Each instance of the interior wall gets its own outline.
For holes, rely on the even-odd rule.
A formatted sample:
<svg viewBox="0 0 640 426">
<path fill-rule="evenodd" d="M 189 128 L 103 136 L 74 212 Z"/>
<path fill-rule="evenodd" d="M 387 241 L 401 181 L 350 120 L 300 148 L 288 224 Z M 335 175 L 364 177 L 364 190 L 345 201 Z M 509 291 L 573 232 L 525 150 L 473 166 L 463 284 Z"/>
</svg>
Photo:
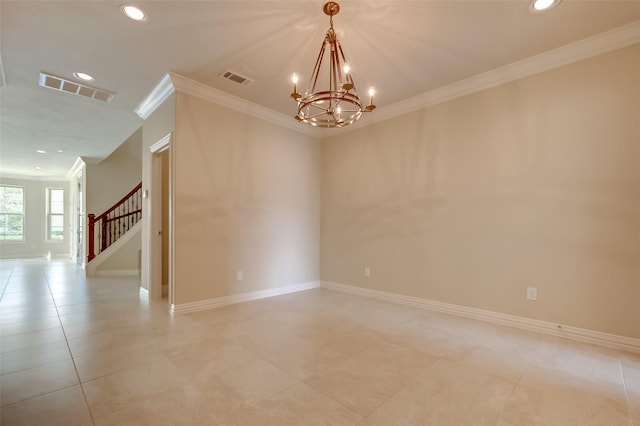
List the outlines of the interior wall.
<svg viewBox="0 0 640 426">
<path fill-rule="evenodd" d="M 86 205 L 88 213 L 99 215 L 111 207 L 136 186 L 142 180 L 142 128 L 140 128 L 125 141 L 108 157 L 96 164 L 92 164 L 87 161 L 86 170 Z"/>
<path fill-rule="evenodd" d="M 51 255 L 55 257 L 70 257 L 71 243 L 73 236 L 70 231 L 71 209 L 70 187 L 68 181 L 46 181 L 0 177 L 0 184 L 24 187 L 25 206 L 24 229 L 24 241 L 0 241 L 0 258 L 27 258 Z M 63 241 L 48 241 L 46 235 L 46 188 L 62 188 L 65 192 L 65 207 L 64 226 L 65 232 Z"/>
<path fill-rule="evenodd" d="M 323 280 L 553 322 L 640 339 L 640 127 L 639 112 L 640 86 L 640 44 L 325 139 L 322 143 L 321 275 Z M 526 287 L 538 288 L 538 301 L 526 300 Z M 370 267 L 370 277 L 364 277 L 363 268 Z M 363 119 L 375 120 L 375 112 Z"/>
<path fill-rule="evenodd" d="M 172 152 L 174 169 L 175 198 L 174 223 L 175 273 L 175 303 L 180 304 L 247 292 L 315 281 L 319 279 L 320 149 L 318 140 L 183 93 L 176 93 L 176 137 Z M 243 281 L 237 280 L 237 271 L 243 271 Z"/>
<path fill-rule="evenodd" d="M 142 128 L 139 128 L 105 159 L 96 164 L 86 163 L 86 205 L 87 213 L 92 213 L 98 216 L 110 208 L 132 190 L 142 180 Z M 119 250 L 123 253 L 136 253 L 135 257 L 122 254 L 111 258 L 100 265 L 97 270 L 138 271 L 140 267 L 137 254 L 141 246 L 141 236 L 140 235 L 129 241 Z"/>
<path fill-rule="evenodd" d="M 141 233 L 139 230 L 136 236 L 129 241 L 116 252 L 102 263 L 96 267 L 96 275 L 104 274 L 125 275 L 140 275 Z M 129 232 L 137 232 L 133 230 Z"/>
</svg>

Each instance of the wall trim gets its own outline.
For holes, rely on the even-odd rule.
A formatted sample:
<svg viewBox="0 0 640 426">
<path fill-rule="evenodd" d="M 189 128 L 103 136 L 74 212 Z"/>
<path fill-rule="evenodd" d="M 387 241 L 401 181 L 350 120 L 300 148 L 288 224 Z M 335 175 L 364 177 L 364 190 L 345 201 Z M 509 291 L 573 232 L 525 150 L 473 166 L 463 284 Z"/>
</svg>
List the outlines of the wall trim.
<svg viewBox="0 0 640 426">
<path fill-rule="evenodd" d="M 133 111 L 140 117 L 145 120 L 174 92 L 174 87 L 171 81 L 169 74 L 165 74 L 158 84 L 150 92 L 138 105 Z"/>
<path fill-rule="evenodd" d="M 82 172 L 86 164 L 84 160 L 79 155 L 74 163 L 74 164 L 69 170 L 66 175 L 66 178 L 69 180 L 76 178 L 80 172 Z"/>
<path fill-rule="evenodd" d="M 195 81 L 174 72 L 167 73 L 138 106 L 133 111 L 145 120 L 176 90 L 293 130 L 320 139 L 332 136 L 339 132 L 347 132 L 455 99 L 467 95 L 550 70 L 635 44 L 640 42 L 640 22 L 634 22 L 629 24 L 565 45 L 499 68 L 462 80 L 387 106 L 379 107 L 375 113 L 354 125 L 328 132 L 299 123 L 289 116 Z"/>
<path fill-rule="evenodd" d="M 606 333 L 512 315 L 452 304 L 414 297 L 331 282 L 321 281 L 320 287 L 323 288 L 408 306 L 470 318 L 532 331 L 548 335 L 552 335 L 607 347 L 640 353 L 640 339 Z"/>
<path fill-rule="evenodd" d="M 39 176 L 24 175 L 20 174 L 0 172 L 0 179 L 10 179 L 30 181 L 51 182 L 65 182 L 69 179 L 65 176 L 47 176 L 49 175 Z"/>
<path fill-rule="evenodd" d="M 1 53 L 0 55 L 0 87 L 5 87 L 6 85 L 6 78 L 4 70 L 2 58 Z"/>
<path fill-rule="evenodd" d="M 315 128 L 296 121 L 292 116 L 286 115 L 276 111 L 235 96 L 172 72 L 170 74 L 172 83 L 177 91 L 191 95 L 222 106 L 289 129 L 317 138 L 321 137 L 325 134 L 321 129 Z"/>
<path fill-rule="evenodd" d="M 303 283 L 249 292 L 226 296 L 194 302 L 179 304 L 171 304 L 169 312 L 177 314 L 192 312 L 216 308 L 239 303 L 292 293 L 303 291 L 320 287 L 320 281 L 312 281 Z"/>
<path fill-rule="evenodd" d="M 169 133 L 160 139 L 149 147 L 150 152 L 155 154 L 160 153 L 170 148 L 170 144 L 173 132 L 169 132 Z"/>
<path fill-rule="evenodd" d="M 527 77 L 626 47 L 640 42 L 640 21 L 631 23 L 521 60 L 450 84 L 396 103 L 386 106 L 378 107 L 374 113 L 368 116 L 366 120 L 361 120 L 353 125 L 337 130 L 342 133 L 348 132 L 416 111 L 430 107 L 458 98 Z M 325 138 L 333 134 L 324 134 Z"/>
<path fill-rule="evenodd" d="M 128 269 L 126 270 L 100 270 L 96 271 L 95 276 L 98 277 L 103 277 L 126 276 L 140 276 L 140 269 Z"/>
</svg>

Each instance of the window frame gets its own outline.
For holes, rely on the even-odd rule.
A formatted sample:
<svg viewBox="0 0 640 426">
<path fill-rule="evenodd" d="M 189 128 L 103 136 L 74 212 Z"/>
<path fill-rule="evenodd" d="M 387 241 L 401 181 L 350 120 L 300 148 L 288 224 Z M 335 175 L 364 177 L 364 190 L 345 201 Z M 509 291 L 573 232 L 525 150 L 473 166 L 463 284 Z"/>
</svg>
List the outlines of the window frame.
<svg viewBox="0 0 640 426">
<path fill-rule="evenodd" d="M 0 233 L 0 242 L 4 244 L 5 243 L 24 243 L 25 241 L 26 230 L 25 221 L 26 213 L 25 215 L 26 205 L 25 187 L 21 185 L 0 184 L 0 188 L 17 188 L 21 189 L 22 195 L 22 209 L 21 213 L 13 212 L 5 212 L 0 209 L 0 216 L 8 215 L 21 216 L 22 220 L 21 219 L 22 230 L 20 239 L 9 239 L 3 237 L 7 236 Z M 0 225 L 0 229 L 2 228 Z"/>
<path fill-rule="evenodd" d="M 47 187 L 45 191 L 45 220 L 46 224 L 45 229 L 45 238 L 47 242 L 62 243 L 66 240 L 65 229 L 65 205 L 66 192 L 64 188 L 60 187 Z M 62 191 L 62 213 L 52 213 L 52 199 L 51 195 L 52 191 Z M 62 238 L 52 238 L 52 217 L 62 217 Z"/>
</svg>

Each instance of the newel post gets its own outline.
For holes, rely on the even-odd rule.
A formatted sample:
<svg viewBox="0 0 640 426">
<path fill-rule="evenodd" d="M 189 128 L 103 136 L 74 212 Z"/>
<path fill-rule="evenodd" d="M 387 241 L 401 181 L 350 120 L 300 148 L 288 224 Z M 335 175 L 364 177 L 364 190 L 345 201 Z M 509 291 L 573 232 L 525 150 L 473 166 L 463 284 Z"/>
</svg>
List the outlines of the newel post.
<svg viewBox="0 0 640 426">
<path fill-rule="evenodd" d="M 94 232 L 95 218 L 95 214 L 88 214 L 88 239 L 87 237 L 88 245 L 88 261 L 90 261 L 95 257 L 94 244 Z"/>
</svg>

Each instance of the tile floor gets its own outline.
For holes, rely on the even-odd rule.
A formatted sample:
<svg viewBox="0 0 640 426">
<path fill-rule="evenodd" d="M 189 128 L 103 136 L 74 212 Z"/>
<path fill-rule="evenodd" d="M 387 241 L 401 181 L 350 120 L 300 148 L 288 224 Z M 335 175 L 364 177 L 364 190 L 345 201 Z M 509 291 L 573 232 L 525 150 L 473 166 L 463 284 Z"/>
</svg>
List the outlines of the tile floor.
<svg viewBox="0 0 640 426">
<path fill-rule="evenodd" d="M 150 303 L 139 296 L 138 281 L 128 278 L 100 278 L 86 280 L 72 262 L 39 260 L 4 260 L 0 262 L 1 392 L 1 425 L 362 425 L 375 426 L 398 425 L 567 425 L 640 426 L 640 356 L 523 331 L 320 289 L 172 317 L 165 302 Z"/>
</svg>

